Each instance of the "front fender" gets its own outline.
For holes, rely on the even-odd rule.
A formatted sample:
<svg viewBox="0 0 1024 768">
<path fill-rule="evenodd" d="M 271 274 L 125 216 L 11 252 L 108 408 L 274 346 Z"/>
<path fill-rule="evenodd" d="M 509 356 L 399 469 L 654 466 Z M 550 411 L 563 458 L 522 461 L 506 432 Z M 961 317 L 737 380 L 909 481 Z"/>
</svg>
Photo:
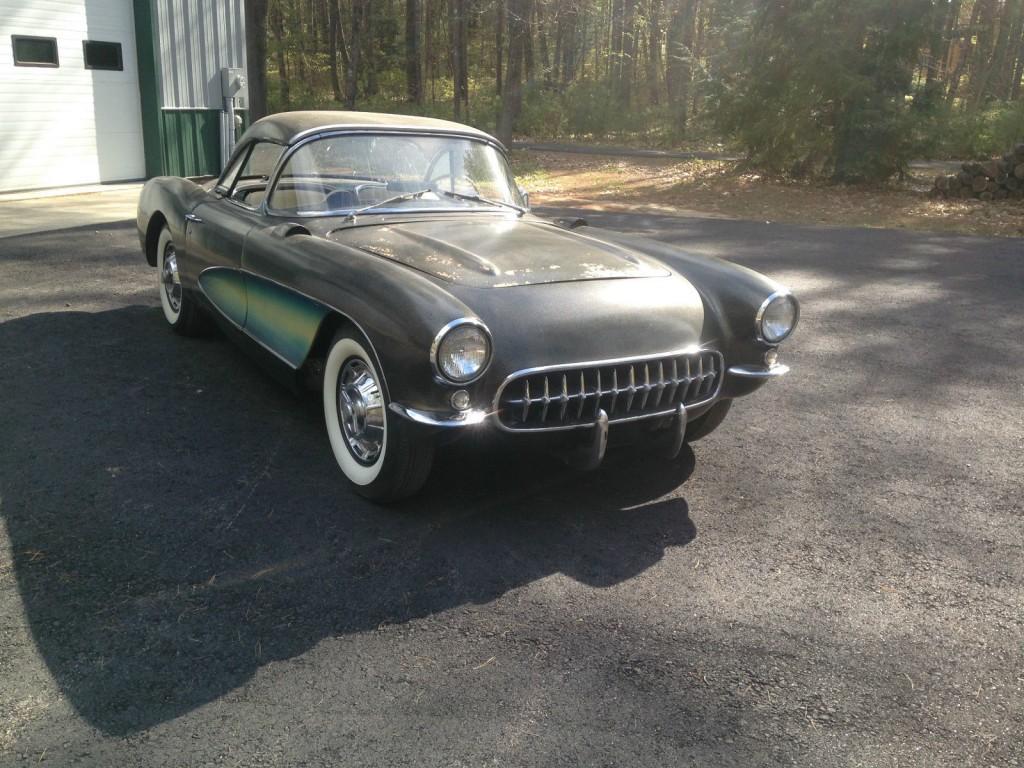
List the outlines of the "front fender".
<svg viewBox="0 0 1024 768">
<path fill-rule="evenodd" d="M 300 307 L 298 314 L 285 307 L 286 315 L 305 318 L 300 335 L 306 349 L 300 354 L 293 349 L 280 356 L 300 366 L 311 350 L 316 336 L 311 321 L 316 311 L 307 305 L 311 301 L 325 310 L 317 325 L 325 320 L 328 312 L 336 312 L 353 323 L 368 338 L 384 376 L 389 398 L 411 407 L 432 410 L 448 407 L 448 396 L 457 387 L 435 381 L 428 354 L 437 331 L 455 318 L 475 316 L 468 307 L 427 276 L 381 258 L 307 234 L 289 234 L 287 228 L 259 230 L 249 234 L 241 261 L 248 280 L 268 282 L 278 287 L 259 291 L 267 301 L 250 303 L 246 326 L 249 331 L 281 324 L 261 315 L 282 311 L 283 302 Z M 294 293 L 300 299 L 281 299 L 282 291 Z"/>
<path fill-rule="evenodd" d="M 755 320 L 759 307 L 769 296 L 784 287 L 768 277 L 751 269 L 714 257 L 693 255 L 671 245 L 640 236 L 587 227 L 586 234 L 597 239 L 630 247 L 656 259 L 692 284 L 699 294 L 705 308 L 704 342 L 723 351 L 728 366 L 763 366 L 765 353 L 772 347 L 757 339 Z M 722 397 L 742 396 L 761 386 L 766 379 L 729 376 L 723 389 Z"/>
</svg>

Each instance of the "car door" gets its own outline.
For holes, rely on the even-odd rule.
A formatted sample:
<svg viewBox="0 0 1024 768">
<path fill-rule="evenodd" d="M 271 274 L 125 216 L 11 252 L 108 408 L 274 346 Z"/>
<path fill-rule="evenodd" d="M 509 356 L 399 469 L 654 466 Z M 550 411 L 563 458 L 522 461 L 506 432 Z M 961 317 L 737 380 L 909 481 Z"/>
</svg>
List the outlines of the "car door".
<svg viewBox="0 0 1024 768">
<path fill-rule="evenodd" d="M 257 141 L 239 151 L 216 187 L 186 216 L 187 270 L 184 279 L 197 282 L 209 302 L 237 326 L 245 326 L 247 310 L 247 298 L 242 263 L 245 241 L 249 232 L 263 221 L 262 202 L 270 176 L 284 148 L 275 142 Z"/>
</svg>

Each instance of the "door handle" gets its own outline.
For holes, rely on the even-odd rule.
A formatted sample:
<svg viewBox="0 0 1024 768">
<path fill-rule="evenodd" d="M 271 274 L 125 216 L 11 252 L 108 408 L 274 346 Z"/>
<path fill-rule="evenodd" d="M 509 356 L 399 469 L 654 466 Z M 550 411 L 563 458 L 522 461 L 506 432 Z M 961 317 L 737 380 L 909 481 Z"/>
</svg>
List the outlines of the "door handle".
<svg viewBox="0 0 1024 768">
<path fill-rule="evenodd" d="M 203 219 L 197 215 L 193 213 L 189 213 L 184 216 L 185 220 L 195 223 L 202 223 Z"/>
</svg>

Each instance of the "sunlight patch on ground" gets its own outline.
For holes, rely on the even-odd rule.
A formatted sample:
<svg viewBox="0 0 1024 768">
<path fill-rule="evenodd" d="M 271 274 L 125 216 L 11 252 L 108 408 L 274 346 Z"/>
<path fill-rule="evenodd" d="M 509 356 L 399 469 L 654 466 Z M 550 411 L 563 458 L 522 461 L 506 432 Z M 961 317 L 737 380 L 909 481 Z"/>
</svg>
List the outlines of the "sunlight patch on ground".
<svg viewBox="0 0 1024 768">
<path fill-rule="evenodd" d="M 531 193 L 533 204 L 593 207 L 600 210 L 636 210 L 638 206 L 656 206 L 660 213 L 685 213 L 808 225 L 877 227 L 1001 236 L 1024 236 L 1024 205 L 1019 201 L 938 200 L 926 197 L 931 178 L 912 174 L 903 182 L 872 188 L 777 178 L 745 171 L 733 161 L 700 159 L 622 158 L 547 152 L 513 151 L 513 166 L 520 171 L 520 184 Z"/>
</svg>

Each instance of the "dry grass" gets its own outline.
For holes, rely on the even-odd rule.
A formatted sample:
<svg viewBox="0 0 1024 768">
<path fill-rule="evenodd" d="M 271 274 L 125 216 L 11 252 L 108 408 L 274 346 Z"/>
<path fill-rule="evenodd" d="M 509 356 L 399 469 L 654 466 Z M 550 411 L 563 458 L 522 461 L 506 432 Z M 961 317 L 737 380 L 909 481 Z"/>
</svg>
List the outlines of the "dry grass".
<svg viewBox="0 0 1024 768">
<path fill-rule="evenodd" d="M 877 227 L 1015 237 L 1024 236 L 1024 204 L 1020 201 L 991 202 L 932 200 L 925 195 L 935 173 L 924 171 L 890 187 L 871 189 L 779 179 L 739 170 L 736 163 L 720 160 L 671 160 L 521 151 L 513 153 L 513 162 L 523 187 L 530 191 L 532 204 L 613 210 L 642 210 L 672 213 L 695 213 L 733 218 L 817 225 Z"/>
</svg>

